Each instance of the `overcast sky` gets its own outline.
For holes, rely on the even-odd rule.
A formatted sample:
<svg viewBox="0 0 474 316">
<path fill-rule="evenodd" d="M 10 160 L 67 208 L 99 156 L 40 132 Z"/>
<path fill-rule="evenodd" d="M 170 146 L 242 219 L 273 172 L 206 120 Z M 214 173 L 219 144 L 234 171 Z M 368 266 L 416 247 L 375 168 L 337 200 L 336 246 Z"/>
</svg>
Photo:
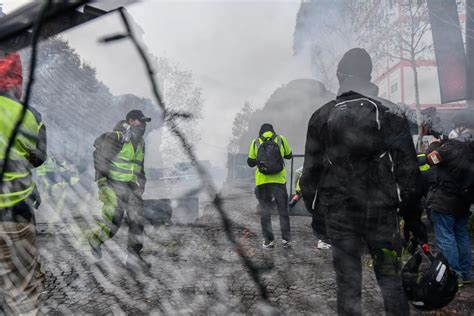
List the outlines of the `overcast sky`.
<svg viewBox="0 0 474 316">
<path fill-rule="evenodd" d="M 233 118 L 247 100 L 257 108 L 261 107 L 275 89 L 294 79 L 309 77 L 309 67 L 295 59 L 292 48 L 294 28 L 300 1 L 188 1 L 168 1 L 148 0 L 128 7 L 129 12 L 144 30 L 144 40 L 154 55 L 167 57 L 184 69 L 192 71 L 197 86 L 202 88 L 204 104 L 204 116 L 201 124 L 202 140 L 198 147 L 198 158 L 210 160 L 216 165 L 225 166 L 225 148 L 231 136 Z M 109 86 L 114 94 L 133 93 L 142 96 L 151 97 L 149 86 L 144 74 L 141 63 L 129 44 L 123 42 L 105 46 L 97 44 L 97 38 L 118 29 L 120 24 L 116 17 L 109 17 L 67 33 L 65 36 L 80 55 L 97 69 L 99 79 Z M 12 6 L 12 1 L 4 1 L 4 7 L 7 12 Z M 151 150 L 152 144 L 146 147 Z"/>
</svg>

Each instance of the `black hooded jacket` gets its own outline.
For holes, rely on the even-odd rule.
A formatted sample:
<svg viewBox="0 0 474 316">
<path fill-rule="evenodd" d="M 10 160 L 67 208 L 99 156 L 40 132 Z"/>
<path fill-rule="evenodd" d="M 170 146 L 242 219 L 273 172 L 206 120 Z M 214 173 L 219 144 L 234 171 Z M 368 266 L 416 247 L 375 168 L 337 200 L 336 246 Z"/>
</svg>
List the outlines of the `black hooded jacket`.
<svg viewBox="0 0 474 316">
<path fill-rule="evenodd" d="M 447 139 L 438 144 L 438 147 L 431 148 L 439 153 L 442 158 L 441 163 L 431 167 L 434 173 L 434 178 L 429 189 L 427 196 L 427 206 L 430 210 L 458 217 L 467 216 L 470 214 L 470 205 L 473 200 L 474 188 L 474 141 L 463 141 L 455 139 Z"/>
<path fill-rule="evenodd" d="M 359 81 L 341 83 L 340 94 L 337 99 L 325 104 L 314 113 L 310 119 L 308 126 L 303 174 L 300 184 L 304 201 L 308 210 L 314 214 L 315 207 L 323 205 L 328 212 L 339 213 L 341 220 L 347 221 L 351 227 L 360 223 L 361 218 L 372 218 L 379 221 L 388 210 L 396 210 L 400 205 L 400 200 L 409 201 L 415 197 L 416 176 L 419 171 L 417 158 L 406 118 L 390 111 L 391 107 L 396 106 L 388 101 L 375 97 L 378 90 L 376 86 L 368 82 L 365 85 Z M 340 102 L 355 100 L 361 98 L 367 98 L 376 103 L 380 112 L 381 124 L 386 149 L 381 149 L 386 152 L 382 158 L 366 159 L 360 159 L 354 156 L 349 160 L 338 161 L 338 157 L 347 156 L 347 149 L 329 142 L 327 125 L 329 116 L 335 105 Z M 364 140 L 367 135 L 356 135 Z M 354 92 L 351 87 L 364 93 Z M 332 158 L 332 164 L 328 157 L 329 153 Z"/>
</svg>

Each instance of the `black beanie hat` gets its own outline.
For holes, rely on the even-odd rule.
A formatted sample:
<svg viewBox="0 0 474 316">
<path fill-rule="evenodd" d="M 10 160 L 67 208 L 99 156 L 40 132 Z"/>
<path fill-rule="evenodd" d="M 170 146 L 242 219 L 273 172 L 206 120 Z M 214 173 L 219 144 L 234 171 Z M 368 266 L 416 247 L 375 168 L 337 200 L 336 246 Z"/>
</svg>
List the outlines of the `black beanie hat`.
<svg viewBox="0 0 474 316">
<path fill-rule="evenodd" d="M 372 62 L 370 56 L 365 49 L 359 48 L 353 48 L 348 51 L 344 54 L 337 67 L 337 73 L 341 75 L 345 75 L 368 79 L 370 82 L 372 70 Z"/>
</svg>

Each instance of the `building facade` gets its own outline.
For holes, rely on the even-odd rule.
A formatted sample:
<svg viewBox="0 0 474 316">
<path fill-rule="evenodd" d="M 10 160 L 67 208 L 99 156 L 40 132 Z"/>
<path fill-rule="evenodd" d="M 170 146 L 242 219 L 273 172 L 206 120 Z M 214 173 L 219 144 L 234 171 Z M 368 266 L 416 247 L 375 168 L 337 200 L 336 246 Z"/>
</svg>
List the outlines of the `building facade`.
<svg viewBox="0 0 474 316">
<path fill-rule="evenodd" d="M 403 103 L 414 109 L 419 102 L 421 109 L 435 106 L 441 113 L 465 107 L 465 101 L 441 104 L 440 90 L 427 4 L 425 0 L 330 0 L 330 20 L 322 14 L 328 1 L 324 0 L 302 1 L 295 28 L 294 47 L 296 55 L 310 56 L 315 77 L 334 91 L 334 83 L 325 79 L 324 73 L 335 73 L 337 62 L 345 51 L 352 47 L 363 47 L 369 52 L 373 60 L 372 81 L 379 86 L 379 95 L 396 103 Z M 465 0 L 457 0 L 460 32 L 465 36 Z M 327 47 L 330 41 L 331 54 L 315 63 L 314 56 L 324 56 L 321 54 L 314 54 L 315 51 L 324 51 Z M 322 69 L 321 64 L 332 67 L 330 69 Z"/>
<path fill-rule="evenodd" d="M 421 108 L 435 107 L 439 110 L 455 109 L 464 107 L 465 101 L 441 104 L 440 92 L 436 60 L 434 53 L 433 40 L 426 1 L 414 0 L 379 0 L 375 1 L 354 1 L 354 12 L 358 12 L 354 21 L 354 27 L 357 33 L 359 43 L 366 43 L 366 48 L 374 58 L 373 80 L 379 87 L 379 95 L 396 103 L 400 102 L 414 108 L 418 102 Z M 459 26 L 461 34 L 465 35 L 465 0 L 457 0 L 459 20 Z"/>
</svg>

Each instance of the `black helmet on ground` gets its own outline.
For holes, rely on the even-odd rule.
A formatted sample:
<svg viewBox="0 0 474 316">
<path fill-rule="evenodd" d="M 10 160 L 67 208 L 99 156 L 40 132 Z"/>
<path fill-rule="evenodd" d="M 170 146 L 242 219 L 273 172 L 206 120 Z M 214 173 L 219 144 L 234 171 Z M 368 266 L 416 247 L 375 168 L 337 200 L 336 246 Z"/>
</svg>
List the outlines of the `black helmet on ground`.
<svg viewBox="0 0 474 316">
<path fill-rule="evenodd" d="M 441 308 L 449 304 L 455 296 L 458 289 L 457 278 L 457 274 L 450 268 L 446 258 L 440 253 L 435 256 L 431 253 L 427 244 L 423 244 L 406 263 L 402 269 L 402 280 L 405 293 L 410 303 L 416 308 L 423 311 L 428 311 Z"/>
</svg>

